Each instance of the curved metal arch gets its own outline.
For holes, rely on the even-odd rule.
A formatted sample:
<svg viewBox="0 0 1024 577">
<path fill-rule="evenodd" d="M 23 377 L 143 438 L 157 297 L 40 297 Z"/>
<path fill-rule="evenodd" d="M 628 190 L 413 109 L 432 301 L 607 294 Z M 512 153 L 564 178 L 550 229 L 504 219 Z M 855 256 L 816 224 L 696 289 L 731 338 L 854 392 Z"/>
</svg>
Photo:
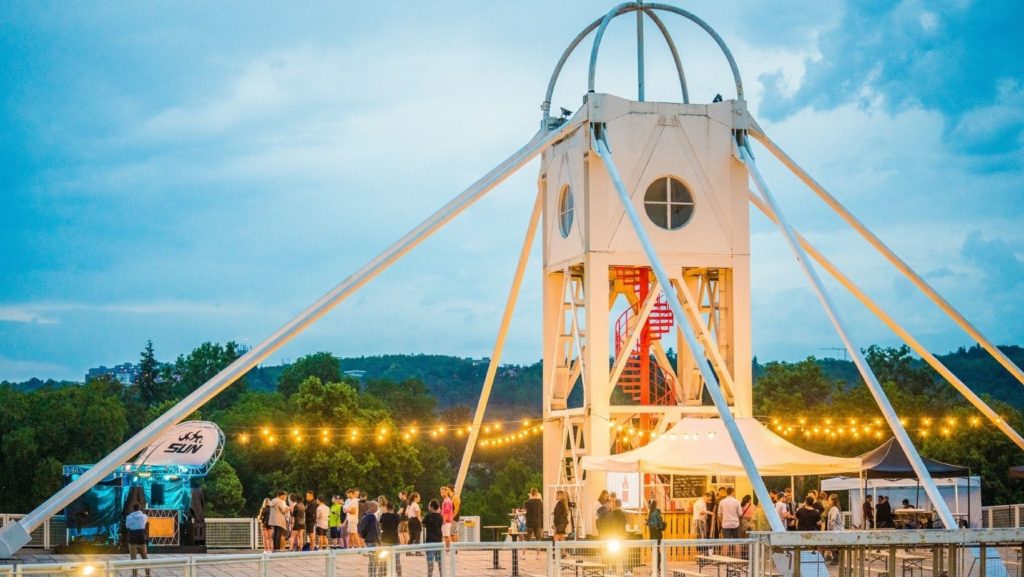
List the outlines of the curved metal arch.
<svg viewBox="0 0 1024 577">
<path fill-rule="evenodd" d="M 667 28 L 659 17 L 651 9 L 636 3 L 629 3 L 618 6 L 624 10 L 616 15 L 619 15 L 642 10 L 652 21 L 657 26 L 666 42 L 673 57 L 679 79 L 683 102 L 689 104 L 688 86 L 685 77 L 684 70 L 678 50 Z M 576 36 L 562 54 L 553 71 L 548 84 L 544 100 L 541 106 L 545 122 L 550 118 L 550 108 L 555 86 L 565 63 L 580 43 L 594 30 L 601 24 L 605 17 L 601 17 L 595 20 Z"/>
<path fill-rule="evenodd" d="M 732 54 L 725 42 L 710 25 L 692 13 L 674 6 L 656 3 L 642 4 L 632 2 L 618 5 L 605 15 L 598 26 L 591 52 L 588 80 L 588 92 L 593 93 L 595 89 L 596 65 L 601 42 L 604 32 L 611 20 L 620 15 L 640 9 L 647 10 L 659 10 L 674 13 L 690 20 L 705 30 L 719 46 L 730 65 L 737 91 L 737 98 L 742 100 L 744 96 L 742 82 L 738 67 Z"/>
</svg>

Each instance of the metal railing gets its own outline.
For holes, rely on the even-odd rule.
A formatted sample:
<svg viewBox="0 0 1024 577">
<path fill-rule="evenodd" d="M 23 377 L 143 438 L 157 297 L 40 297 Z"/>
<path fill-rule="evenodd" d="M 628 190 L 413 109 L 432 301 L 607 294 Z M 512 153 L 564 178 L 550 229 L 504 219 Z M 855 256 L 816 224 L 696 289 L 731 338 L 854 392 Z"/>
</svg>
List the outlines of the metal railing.
<svg viewBox="0 0 1024 577">
<path fill-rule="evenodd" d="M 1024 528 L 971 530 L 882 530 L 874 531 L 755 533 L 751 539 L 733 540 L 600 541 L 455 543 L 447 547 L 439 543 L 420 545 L 286 553 L 213 554 L 182 556 L 156 556 L 147 560 L 114 559 L 0 566 L 0 577 L 140 577 L 290 577 L 294 575 L 333 577 L 648 577 L 898 577 L 1020 577 Z"/>
</svg>

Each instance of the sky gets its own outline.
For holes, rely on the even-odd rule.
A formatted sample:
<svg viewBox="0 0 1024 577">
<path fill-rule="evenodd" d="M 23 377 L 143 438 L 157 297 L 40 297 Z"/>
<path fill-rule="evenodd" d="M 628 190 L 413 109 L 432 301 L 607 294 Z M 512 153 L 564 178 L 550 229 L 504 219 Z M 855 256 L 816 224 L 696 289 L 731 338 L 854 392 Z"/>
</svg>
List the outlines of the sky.
<svg viewBox="0 0 1024 577">
<path fill-rule="evenodd" d="M 257 344 L 527 141 L 536 132 L 547 78 L 565 45 L 612 2 L 409 2 L 382 3 L 4 2 L 0 12 L 0 379 L 81 379 L 87 368 L 136 360 L 150 338 L 160 359 L 170 360 L 205 341 Z M 1016 41 L 1024 15 L 1022 2 L 740 1 L 731 3 L 678 2 L 713 25 L 735 53 L 751 110 L 768 134 L 997 343 L 1024 343 L 1024 198 L 1024 64 Z M 343 356 L 395 353 L 430 353 L 489 357 L 535 192 L 538 164 L 535 160 L 268 360 L 275 363 L 324 349 Z M 791 222 L 933 351 L 943 353 L 972 341 L 763 150 L 758 160 Z M 777 230 L 759 214 L 752 217 L 753 345 L 760 361 L 834 355 L 840 344 Z M 664 15 L 682 53 L 693 102 L 733 96 L 728 66 L 711 40 L 692 23 Z M 635 93 L 635 19 L 614 20 L 602 45 L 597 90 L 632 98 Z M 507 362 L 532 363 L 541 357 L 539 252 L 535 249 L 504 355 Z M 677 101 L 679 92 L 665 46 L 647 27 L 647 99 Z M 897 338 L 833 283 L 829 284 L 858 344 L 897 345 Z M 586 91 L 587 41 L 568 63 L 555 92 L 554 107 L 578 108 Z"/>
</svg>

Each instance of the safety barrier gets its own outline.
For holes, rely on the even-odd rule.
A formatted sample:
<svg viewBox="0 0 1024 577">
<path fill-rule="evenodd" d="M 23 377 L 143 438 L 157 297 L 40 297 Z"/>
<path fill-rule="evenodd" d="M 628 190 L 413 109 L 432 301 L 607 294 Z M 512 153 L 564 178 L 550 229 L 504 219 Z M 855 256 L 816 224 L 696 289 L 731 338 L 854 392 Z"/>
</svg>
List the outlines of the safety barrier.
<svg viewBox="0 0 1024 577">
<path fill-rule="evenodd" d="M 211 554 L 184 556 L 156 556 L 147 560 L 117 559 L 0 566 L 0 577 L 141 577 L 290 577 L 296 575 L 335 577 L 611 577 L 897 577 L 1020 577 L 1024 528 L 970 530 L 897 530 L 830 532 L 754 533 L 751 539 L 731 540 L 602 541 L 455 543 L 447 548 L 440 544 L 286 553 Z"/>
</svg>

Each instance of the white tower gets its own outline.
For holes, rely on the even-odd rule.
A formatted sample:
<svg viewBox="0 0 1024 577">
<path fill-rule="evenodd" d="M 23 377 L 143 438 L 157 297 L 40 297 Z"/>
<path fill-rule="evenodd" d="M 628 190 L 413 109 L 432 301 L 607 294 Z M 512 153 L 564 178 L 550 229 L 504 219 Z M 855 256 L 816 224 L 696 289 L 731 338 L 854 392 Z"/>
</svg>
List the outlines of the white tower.
<svg viewBox="0 0 1024 577">
<path fill-rule="evenodd" d="M 603 474 L 589 471 L 584 479 L 577 464 L 582 454 L 603 455 L 635 448 L 685 414 L 718 412 L 704 403 L 703 382 L 691 352 L 672 324 L 686 321 L 703 340 L 736 416 L 751 416 L 751 356 L 750 331 L 748 171 L 735 154 L 734 130 L 746 127 L 745 102 L 730 100 L 709 104 L 676 104 L 631 101 L 609 95 L 591 93 L 579 113 L 589 125 L 605 127 L 636 211 L 646 219 L 645 226 L 681 300 L 687 304 L 688 319 L 673 319 L 646 257 L 605 169 L 591 160 L 592 132 L 583 129 L 544 152 L 539 182 L 543 198 L 544 349 L 544 476 L 546 487 L 566 487 L 580 506 L 582 519 L 592 519 L 591 505 L 607 484 Z"/>
</svg>

